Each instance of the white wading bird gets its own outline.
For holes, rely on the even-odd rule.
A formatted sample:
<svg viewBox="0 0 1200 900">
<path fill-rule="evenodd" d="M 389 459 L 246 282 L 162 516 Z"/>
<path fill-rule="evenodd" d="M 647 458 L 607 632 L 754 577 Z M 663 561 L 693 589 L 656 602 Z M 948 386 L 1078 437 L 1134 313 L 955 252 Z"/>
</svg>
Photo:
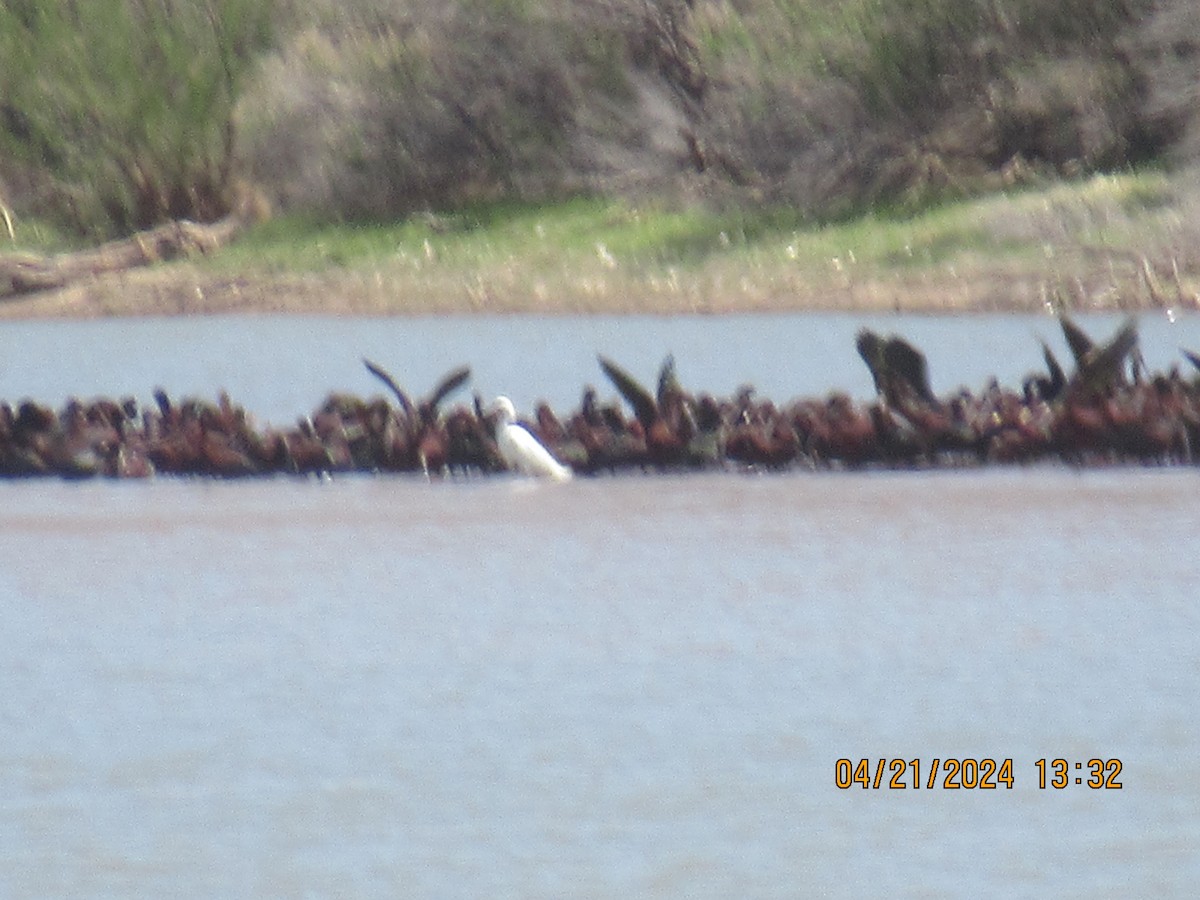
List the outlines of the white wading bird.
<svg viewBox="0 0 1200 900">
<path fill-rule="evenodd" d="M 500 453 L 509 469 L 529 475 L 548 478 L 558 481 L 566 481 L 572 477 L 571 469 L 559 463 L 539 441 L 536 437 L 518 423 L 514 406 L 509 397 L 499 396 L 492 407 L 498 416 L 495 428 L 495 437 Z"/>
</svg>

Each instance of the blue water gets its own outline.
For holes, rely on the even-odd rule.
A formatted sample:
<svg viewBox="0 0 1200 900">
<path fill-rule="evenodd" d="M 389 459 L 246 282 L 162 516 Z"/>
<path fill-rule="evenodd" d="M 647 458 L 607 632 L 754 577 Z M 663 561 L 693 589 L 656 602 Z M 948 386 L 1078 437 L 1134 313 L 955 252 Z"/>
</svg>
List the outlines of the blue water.
<svg viewBox="0 0 1200 900">
<path fill-rule="evenodd" d="M 945 473 L 625 476 L 540 486 L 502 477 L 432 481 L 409 477 L 70 484 L 51 480 L 0 485 L 0 897 L 401 897 L 1191 896 L 1200 877 L 1200 787 L 1191 764 L 1200 752 L 1195 470 L 1076 471 L 1053 467 Z M 135 392 L 152 383 L 209 396 L 221 385 L 269 418 L 307 412 L 329 389 L 375 390 L 356 360 L 372 354 L 415 385 L 465 360 L 489 391 L 513 391 L 526 409 L 547 370 L 560 371 L 570 403 L 598 348 L 652 378 L 662 351 L 674 350 L 685 382 L 719 391 L 753 375 L 765 394 L 784 343 L 798 348 L 788 383 L 867 390 L 825 367 L 851 353 L 855 320 L 800 318 L 725 320 L 455 320 L 421 323 L 270 319 L 3 326 L 14 348 L 0 371 L 1 397 Z M 923 342 L 936 378 L 968 379 L 980 341 L 1009 348 L 986 368 L 1024 370 L 1031 333 L 1057 337 L 1043 320 L 882 320 Z M 1012 790 L 838 790 L 837 759 L 1012 758 Z M 1121 759 L 1121 790 L 1039 789 L 1036 759 Z M 1144 327 L 1147 353 L 1193 342 L 1188 322 Z M 408 367 L 386 354 L 403 328 L 421 331 Z M 62 366 L 29 374 L 53 333 Z M 748 372 L 755 328 L 762 328 L 759 368 Z M 290 386 L 265 377 L 271 371 L 296 373 Z"/>
<path fill-rule="evenodd" d="M 333 389 L 367 396 L 385 390 L 361 365 L 363 356 L 385 366 L 410 392 L 421 396 L 452 368 L 469 363 L 475 375 L 469 388 L 489 398 L 506 393 L 523 413 L 543 398 L 562 411 L 577 406 L 586 383 L 615 396 L 596 363 L 597 353 L 606 355 L 652 386 L 664 356 L 674 353 L 681 382 L 691 390 L 730 396 L 743 384 L 755 385 L 760 395 L 781 402 L 797 396 L 823 396 L 835 388 L 865 399 L 874 391 L 869 375 L 854 347 L 854 333 L 863 326 L 907 336 L 927 352 L 933 390 L 980 389 L 991 375 L 1012 386 L 1030 371 L 1045 371 L 1038 339 L 1046 339 L 1066 366 L 1070 356 L 1055 320 L 1047 316 L 988 315 L 967 317 L 758 314 L 733 316 L 557 317 L 515 316 L 414 318 L 242 317 L 120 319 L 93 321 L 0 321 L 0 398 L 11 402 L 28 396 L 58 405 L 69 396 L 126 395 L 147 399 L 157 385 L 173 394 L 213 398 L 219 389 L 276 425 L 312 411 Z M 1200 351 L 1200 314 L 1158 314 L 1141 317 L 1142 349 L 1148 365 L 1157 371 L 1182 361 L 1180 345 Z M 1078 318 L 1099 341 L 1108 338 L 1121 322 L 1119 315 L 1091 315 Z"/>
</svg>

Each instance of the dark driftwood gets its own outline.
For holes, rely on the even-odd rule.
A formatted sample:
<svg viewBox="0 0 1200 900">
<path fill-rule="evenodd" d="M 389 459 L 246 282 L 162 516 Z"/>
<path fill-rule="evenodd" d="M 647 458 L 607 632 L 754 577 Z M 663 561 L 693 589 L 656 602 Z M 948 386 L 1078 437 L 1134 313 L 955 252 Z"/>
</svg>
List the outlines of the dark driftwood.
<svg viewBox="0 0 1200 900">
<path fill-rule="evenodd" d="M 118 272 L 184 256 L 210 253 L 229 243 L 253 220 L 240 210 L 214 223 L 202 224 L 187 220 L 174 221 L 85 251 L 47 256 L 28 253 L 0 254 L 0 298 L 21 296 L 65 287 L 76 281 L 108 273 Z"/>
</svg>

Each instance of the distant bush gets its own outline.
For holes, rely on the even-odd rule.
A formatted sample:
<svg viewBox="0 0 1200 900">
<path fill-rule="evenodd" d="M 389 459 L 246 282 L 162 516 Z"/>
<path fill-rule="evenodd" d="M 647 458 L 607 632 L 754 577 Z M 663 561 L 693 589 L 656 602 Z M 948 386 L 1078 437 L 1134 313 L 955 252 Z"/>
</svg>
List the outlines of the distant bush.
<svg viewBox="0 0 1200 900">
<path fill-rule="evenodd" d="M 1149 76 L 1132 53 L 1137 35 L 1158 5 L 1152 0 L 852 0 L 826 5 L 813 0 L 758 0 L 703 18 L 706 71 L 721 89 L 711 101 L 709 136 L 764 179 L 764 191 L 824 213 L 883 203 L 922 202 L 930 197 L 995 187 L 1009 179 L 1119 167 L 1155 158 L 1169 141 L 1169 131 L 1147 115 Z"/>
<path fill-rule="evenodd" d="M 441 3 L 358 0 L 334 8 L 319 5 L 295 11 L 290 35 L 266 64 L 243 112 L 251 127 L 245 149 L 255 172 L 284 207 L 316 210 L 342 217 L 392 217 L 417 208 L 452 206 L 498 196 L 531 198 L 609 187 L 603 177 L 647 165 L 661 117 L 681 156 L 687 147 L 673 125 L 683 119 L 674 98 L 703 90 L 677 24 L 684 20 L 685 0 L 463 0 Z M 638 107 L 647 91 L 655 99 L 671 95 L 647 112 Z"/>
<path fill-rule="evenodd" d="M 583 190 L 785 203 L 824 217 L 879 204 L 920 204 L 940 195 L 973 191 L 1024 178 L 1116 167 L 1157 157 L 1169 132 L 1145 114 L 1149 82 L 1131 57 L 1130 41 L 1151 10 L 1152 0 L 935 0 L 742 0 L 736 3 L 700 0 L 460 0 L 444 3 L 361 1 L 296 8 L 291 36 L 267 67 L 244 113 L 257 126 L 246 152 L 282 204 L 345 217 L 390 217 L 423 206 L 445 207 L 494 196 L 533 198 Z"/>
<path fill-rule="evenodd" d="M 452 4 L 433 21 L 411 21 L 391 34 L 387 60 L 366 76 L 366 117 L 350 149 L 347 198 L 363 197 L 362 212 L 451 205 L 499 196 L 535 196 L 552 191 L 574 168 L 568 140 L 585 95 L 592 90 L 623 91 L 623 73 L 609 35 L 584 31 L 577 22 L 562 21 L 557 10 L 537 4 L 477 2 Z"/>
<path fill-rule="evenodd" d="M 225 214 L 233 200 L 235 137 L 233 111 L 244 76 L 269 36 L 270 3 L 259 0 L 92 0 L 76 3 L 12 0 L 0 5 L 0 150 L 10 161 L 36 173 L 47 209 L 79 232 L 96 235 L 126 232 L 176 216 L 209 221 Z"/>
<path fill-rule="evenodd" d="M 1133 53 L 1149 89 L 1149 100 L 1145 113 L 1155 125 L 1170 137 L 1170 154 L 1176 162 L 1200 163 L 1200 15 L 1193 0 L 1162 0 L 1133 39 Z"/>
</svg>

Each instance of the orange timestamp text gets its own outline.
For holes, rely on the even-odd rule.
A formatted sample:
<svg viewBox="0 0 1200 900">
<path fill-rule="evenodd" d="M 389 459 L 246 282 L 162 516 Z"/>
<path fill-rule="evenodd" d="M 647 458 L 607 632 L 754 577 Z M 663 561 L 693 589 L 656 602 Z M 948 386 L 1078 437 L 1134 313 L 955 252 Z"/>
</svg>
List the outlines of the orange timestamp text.
<svg viewBox="0 0 1200 900">
<path fill-rule="evenodd" d="M 933 757 L 925 760 L 919 758 L 837 759 L 835 765 L 835 787 L 844 790 L 854 788 L 900 790 L 910 789 L 973 790 L 1013 789 L 1016 782 L 1012 758 L 949 758 Z M 1035 761 L 1038 788 L 1060 790 L 1072 785 L 1098 789 L 1122 789 L 1122 784 L 1118 777 L 1124 767 L 1120 759 L 1091 758 L 1085 762 L 1043 758 Z"/>
</svg>

